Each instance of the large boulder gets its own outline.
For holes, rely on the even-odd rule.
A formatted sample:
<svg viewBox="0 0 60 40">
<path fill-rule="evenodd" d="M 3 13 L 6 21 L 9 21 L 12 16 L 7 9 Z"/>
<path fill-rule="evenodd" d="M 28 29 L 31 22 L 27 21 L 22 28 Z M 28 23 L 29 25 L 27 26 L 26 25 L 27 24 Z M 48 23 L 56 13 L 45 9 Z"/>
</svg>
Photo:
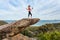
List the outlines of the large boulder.
<svg viewBox="0 0 60 40">
<path fill-rule="evenodd" d="M 32 40 L 32 38 L 30 38 L 21 34 L 19 34 L 15 35 L 15 36 L 2 39 L 3 40 Z"/>
<path fill-rule="evenodd" d="M 14 36 L 18 34 L 27 27 L 29 27 L 29 26 L 34 24 L 38 22 L 40 19 L 38 18 L 34 18 L 30 19 L 28 18 L 24 18 L 22 19 L 17 21 L 9 24 L 1 25 L 0 28 L 0 33 L 3 38 L 6 38 L 4 36 L 8 35 L 10 37 Z"/>
</svg>

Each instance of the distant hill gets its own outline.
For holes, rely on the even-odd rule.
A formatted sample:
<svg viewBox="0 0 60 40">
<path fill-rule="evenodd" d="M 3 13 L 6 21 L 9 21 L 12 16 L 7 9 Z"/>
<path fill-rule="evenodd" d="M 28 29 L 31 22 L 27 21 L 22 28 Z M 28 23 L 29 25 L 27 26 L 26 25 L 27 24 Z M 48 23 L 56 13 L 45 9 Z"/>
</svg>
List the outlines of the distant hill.
<svg viewBox="0 0 60 40">
<path fill-rule="evenodd" d="M 5 24 L 9 24 L 7 22 L 0 20 L 0 26 Z"/>
</svg>

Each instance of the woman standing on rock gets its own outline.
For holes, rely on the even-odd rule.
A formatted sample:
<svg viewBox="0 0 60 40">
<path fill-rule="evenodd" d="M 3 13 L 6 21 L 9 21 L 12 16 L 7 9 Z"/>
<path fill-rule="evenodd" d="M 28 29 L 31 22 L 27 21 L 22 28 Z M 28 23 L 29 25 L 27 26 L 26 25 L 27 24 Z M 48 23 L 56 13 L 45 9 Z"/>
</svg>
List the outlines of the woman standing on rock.
<svg viewBox="0 0 60 40">
<path fill-rule="evenodd" d="M 28 11 L 28 19 L 30 15 L 31 17 L 32 19 L 32 15 L 31 11 L 33 8 L 31 10 L 31 6 L 29 4 L 27 9 Z"/>
</svg>

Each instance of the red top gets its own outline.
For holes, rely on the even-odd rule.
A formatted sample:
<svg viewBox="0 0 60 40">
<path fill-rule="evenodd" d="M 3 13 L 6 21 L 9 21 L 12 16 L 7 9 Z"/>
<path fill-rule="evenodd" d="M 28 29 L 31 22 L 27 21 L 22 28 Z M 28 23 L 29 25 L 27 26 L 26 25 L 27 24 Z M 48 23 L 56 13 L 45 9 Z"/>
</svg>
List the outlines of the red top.
<svg viewBox="0 0 60 40">
<path fill-rule="evenodd" d="M 31 11 L 31 8 L 29 6 L 27 10 L 30 11 Z"/>
</svg>

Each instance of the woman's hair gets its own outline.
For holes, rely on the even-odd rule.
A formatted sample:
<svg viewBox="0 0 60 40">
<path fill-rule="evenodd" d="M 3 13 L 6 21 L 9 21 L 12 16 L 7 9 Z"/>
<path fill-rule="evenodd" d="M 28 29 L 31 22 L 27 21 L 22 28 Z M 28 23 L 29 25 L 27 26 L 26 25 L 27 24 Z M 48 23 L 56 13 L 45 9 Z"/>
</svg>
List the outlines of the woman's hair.
<svg viewBox="0 0 60 40">
<path fill-rule="evenodd" d="M 30 7 L 30 5 L 27 6 Z"/>
</svg>

